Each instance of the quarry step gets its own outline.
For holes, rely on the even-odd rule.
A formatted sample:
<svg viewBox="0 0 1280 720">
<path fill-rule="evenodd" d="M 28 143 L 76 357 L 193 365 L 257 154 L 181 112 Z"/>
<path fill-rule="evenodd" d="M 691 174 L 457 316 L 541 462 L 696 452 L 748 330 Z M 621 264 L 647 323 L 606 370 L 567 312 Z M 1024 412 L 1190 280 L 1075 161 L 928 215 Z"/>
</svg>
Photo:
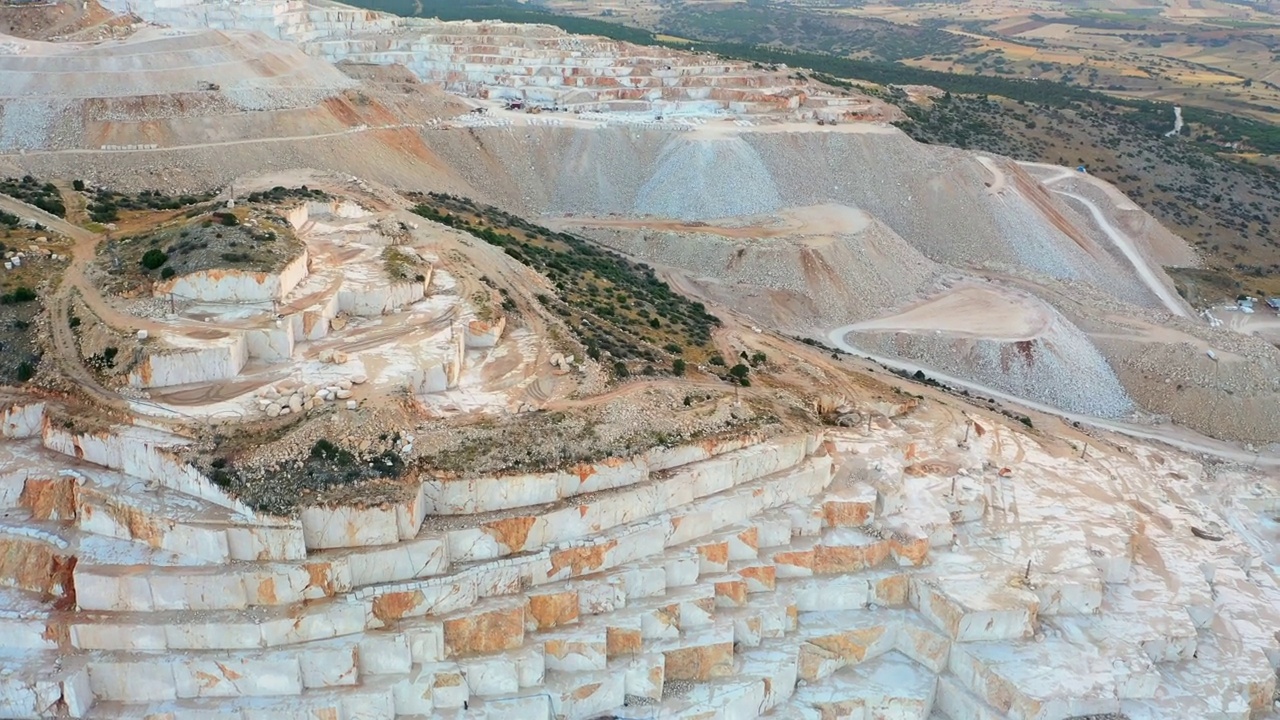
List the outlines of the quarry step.
<svg viewBox="0 0 1280 720">
<path fill-rule="evenodd" d="M 606 670 L 602 671 L 564 673 L 558 672 L 548 672 L 545 687 L 551 699 L 551 707 L 555 717 L 567 720 L 586 720 L 608 715 L 612 711 L 624 707 L 626 682 L 623 674 Z"/>
<path fill-rule="evenodd" d="M 13 718 L 41 718 L 55 716 L 86 717 L 95 701 L 90 686 L 87 662 L 81 657 L 64 658 L 55 650 L 16 649 L 0 647 L 0 717 Z"/>
<path fill-rule="evenodd" d="M 893 708 L 894 717 L 906 720 L 927 720 L 933 711 L 937 679 L 934 674 L 916 664 L 900 653 L 890 652 L 857 664 L 844 667 L 825 679 L 822 684 L 799 687 L 787 702 L 802 707 L 809 707 L 824 715 L 839 713 L 853 714 L 858 712 L 869 713 L 881 708 Z"/>
<path fill-rule="evenodd" d="M 66 456 L 80 462 L 98 466 L 221 506 L 252 517 L 258 524 L 288 526 L 294 525 L 289 519 L 259 515 L 229 495 L 181 458 L 179 450 L 190 443 L 190 439 L 139 425 L 117 425 L 104 432 L 79 432 L 67 426 L 44 422 L 41 433 L 41 443 L 50 452 Z"/>
<path fill-rule="evenodd" d="M 731 676 L 734 668 L 734 629 L 731 622 L 681 630 L 680 637 L 655 640 L 646 644 L 645 652 L 660 653 L 665 657 L 664 673 L 666 681 L 678 680 L 699 682 Z"/>
<path fill-rule="evenodd" d="M 260 720 L 264 718 L 337 718 L 341 720 L 383 720 L 397 716 L 397 708 L 395 695 L 397 680 L 379 678 L 360 685 L 309 691 L 294 697 L 233 697 L 163 700 L 144 703 L 100 702 L 93 707 L 93 717 L 114 720 L 130 720 L 141 717 L 169 720 L 209 720 L 227 718 L 243 720 Z"/>
<path fill-rule="evenodd" d="M 649 490 L 644 497 L 649 506 L 656 502 L 665 507 L 673 507 L 794 466 L 804 459 L 808 441 L 806 435 L 773 439 L 762 444 L 743 447 L 746 443 L 731 439 L 723 448 L 713 444 L 698 457 L 673 469 L 651 470 L 652 466 L 664 467 L 668 461 L 660 457 L 615 458 L 599 463 L 579 466 L 565 471 L 535 474 L 496 476 L 473 479 L 430 479 L 424 484 L 428 510 L 433 515 L 472 514 L 535 507 L 569 499 L 582 494 L 621 490 L 641 484 Z"/>
<path fill-rule="evenodd" d="M 165 652 L 93 652 L 86 655 L 95 695 L 100 699 L 127 702 L 140 702 L 184 698 L 297 695 L 309 690 L 362 684 L 377 676 L 408 676 L 412 671 L 414 660 L 408 632 L 383 630 L 328 640 L 299 643 L 279 648 L 231 651 L 223 650 L 186 650 L 178 655 Z M 540 667 L 540 653 L 534 657 Z"/>
<path fill-rule="evenodd" d="M 930 720 L 1003 720 L 1006 716 L 987 704 L 971 692 L 955 677 L 945 675 L 938 678 L 933 711 Z M 1137 720 L 1137 716 L 1131 716 L 1133 720 Z"/>
<path fill-rule="evenodd" d="M 428 613 L 439 614 L 436 603 L 443 599 L 447 608 L 458 609 L 475 598 L 514 593 L 530 586 L 537 587 L 610 570 L 635 561 L 661 555 L 667 546 L 686 544 L 686 549 L 699 550 L 699 538 L 742 523 L 767 508 L 779 506 L 818 493 L 830 479 L 830 458 L 820 457 L 804 460 L 808 467 L 796 475 L 774 476 L 735 488 L 722 495 L 702 500 L 686 509 L 608 529 L 590 540 L 494 561 L 455 566 L 455 572 L 430 579 L 364 587 L 355 596 L 363 601 L 392 596 L 396 604 L 403 604 L 396 617 Z M 681 570 L 685 561 L 679 556 L 666 564 L 669 571 L 690 575 L 679 582 L 688 583 L 696 579 L 700 567 L 716 567 L 727 571 L 727 545 L 723 542 L 702 543 L 698 566 Z"/>
<path fill-rule="evenodd" d="M 696 474 L 691 477 L 678 474 L 666 479 L 645 480 L 639 473 L 634 482 L 620 488 L 606 488 L 595 492 L 586 504 L 552 500 L 555 504 L 548 508 L 538 508 L 528 514 L 516 514 L 506 511 L 487 517 L 483 515 L 473 518 L 475 525 L 442 531 L 448 536 L 450 557 L 459 562 L 493 559 L 569 542 L 637 520 L 669 513 L 677 516 L 699 509 L 706 500 L 724 497 L 736 488 L 751 489 L 830 466 L 828 459 L 798 459 L 795 465 L 767 473 L 776 463 L 736 475 L 720 475 L 729 471 L 722 469 L 746 463 L 721 461 L 735 454 L 730 453 L 705 462 L 718 464 L 715 473 Z M 724 533 L 726 542 L 733 540 L 733 559 L 752 558 L 755 529 L 744 525 L 734 532 Z M 424 492 L 430 497 L 432 480 L 424 484 Z M 508 477 L 494 480 L 515 484 L 515 480 Z M 803 450 L 802 441 L 795 442 Z M 581 483 L 574 475 L 573 483 Z"/>
<path fill-rule="evenodd" d="M 121 612 L 84 611 L 67 620 L 71 647 L 83 650 L 155 651 L 168 649 L 177 651 L 211 649 L 231 650 L 276 647 L 297 643 L 363 633 L 371 616 L 369 604 L 344 600 L 323 599 L 310 603 L 238 611 L 226 610 L 204 611 L 196 615 L 189 611 Z"/>
</svg>

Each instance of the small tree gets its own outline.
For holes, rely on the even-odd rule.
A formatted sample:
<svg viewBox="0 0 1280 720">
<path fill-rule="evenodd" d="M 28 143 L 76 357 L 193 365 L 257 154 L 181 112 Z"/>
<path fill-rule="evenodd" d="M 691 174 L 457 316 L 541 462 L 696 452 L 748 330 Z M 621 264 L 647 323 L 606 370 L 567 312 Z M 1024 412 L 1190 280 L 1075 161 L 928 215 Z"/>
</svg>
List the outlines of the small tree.
<svg viewBox="0 0 1280 720">
<path fill-rule="evenodd" d="M 748 376 L 750 369 L 747 365 L 739 363 L 732 367 L 729 372 L 733 377 L 740 379 L 744 379 Z"/>
<path fill-rule="evenodd" d="M 683 376 L 686 371 L 686 361 L 681 358 L 676 358 L 673 363 L 673 374 L 677 376 Z"/>
<path fill-rule="evenodd" d="M 615 375 L 620 378 L 629 377 L 629 371 L 625 363 L 621 361 L 616 361 L 613 366 L 613 370 Z"/>
<path fill-rule="evenodd" d="M 153 248 L 146 251 L 141 258 L 140 262 L 143 267 L 149 270 L 153 270 L 159 268 L 167 262 L 168 256 L 161 249 Z"/>
</svg>

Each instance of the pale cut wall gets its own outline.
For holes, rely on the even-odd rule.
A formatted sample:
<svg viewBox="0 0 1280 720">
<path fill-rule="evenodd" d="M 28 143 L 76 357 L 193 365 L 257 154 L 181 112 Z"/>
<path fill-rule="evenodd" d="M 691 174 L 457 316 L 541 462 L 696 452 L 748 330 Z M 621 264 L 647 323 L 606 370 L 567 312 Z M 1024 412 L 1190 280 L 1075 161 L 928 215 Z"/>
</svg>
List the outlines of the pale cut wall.
<svg viewBox="0 0 1280 720">
<path fill-rule="evenodd" d="M 294 338 L 299 341 L 303 340 L 312 341 L 318 340 L 328 336 L 330 329 L 330 322 L 339 312 L 338 294 L 334 294 L 323 299 L 321 303 L 288 316 L 286 321 L 291 324 Z"/>
<path fill-rule="evenodd" d="M 450 375 L 446 361 L 439 359 L 433 359 L 427 361 L 420 367 L 409 373 L 408 382 L 411 392 L 418 394 L 427 394 L 443 392 L 450 388 Z"/>
<path fill-rule="evenodd" d="M 268 302 L 281 299 L 304 279 L 308 272 L 308 254 L 304 248 L 299 256 L 293 259 L 279 273 L 263 272 L 248 272 L 230 269 L 214 269 L 186 274 L 155 284 L 153 296 L 162 297 L 171 293 L 179 298 L 208 302 Z"/>
<path fill-rule="evenodd" d="M 295 347 L 294 330 L 294 325 L 293 321 L 281 322 L 279 327 L 262 328 L 249 330 L 245 333 L 248 357 L 261 359 L 270 362 L 279 362 L 287 360 L 291 357 Z"/>
<path fill-rule="evenodd" d="M 42 430 L 42 441 L 45 447 L 56 452 L 128 474 L 233 510 L 251 520 L 262 520 L 252 510 L 214 485 L 192 466 L 180 460 L 176 452 L 168 448 L 181 442 L 178 437 L 166 442 L 141 429 L 122 427 L 99 433 L 77 433 L 53 425 L 46 420 Z"/>
<path fill-rule="evenodd" d="M 631 458 L 611 458 L 594 463 L 584 463 L 559 471 L 483 477 L 465 480 L 428 479 L 422 484 L 428 513 L 435 515 L 457 515 L 489 512 L 541 505 L 583 494 L 637 485 L 652 478 L 647 454 Z M 750 436 L 721 441 L 706 441 L 689 445 L 689 457 L 708 455 L 706 459 L 681 465 L 662 477 L 663 483 L 689 493 L 685 502 L 798 465 L 808 454 L 813 435 L 795 435 L 761 441 Z M 663 460 L 669 461 L 677 449 L 671 449 Z"/>
<path fill-rule="evenodd" d="M 236 377 L 248 360 L 248 348 L 244 335 L 234 335 L 217 344 L 201 348 L 168 348 L 146 355 L 128 377 L 129 385 L 136 388 L 152 388 L 224 380 Z"/>
<path fill-rule="evenodd" d="M 490 348 L 497 345 L 505 328 L 506 318 L 501 316 L 497 321 L 489 323 L 478 320 L 467 323 L 465 330 L 466 337 L 464 345 L 468 348 Z"/>
<path fill-rule="evenodd" d="M 355 219 L 367 217 L 371 214 L 356 203 L 344 200 L 327 202 L 311 201 L 291 208 L 285 212 L 285 218 L 295 230 L 300 229 L 316 217 L 330 216 L 345 219 Z"/>
<path fill-rule="evenodd" d="M 18 439 L 35 437 L 39 436 L 43 425 L 45 407 L 44 403 L 32 403 L 6 407 L 0 415 L 0 437 Z"/>
<path fill-rule="evenodd" d="M 426 295 L 426 282 L 420 281 L 391 283 L 380 286 L 370 286 L 353 289 L 343 289 L 339 291 L 339 309 L 352 315 L 363 316 L 376 316 L 388 313 L 423 299 Z"/>
</svg>

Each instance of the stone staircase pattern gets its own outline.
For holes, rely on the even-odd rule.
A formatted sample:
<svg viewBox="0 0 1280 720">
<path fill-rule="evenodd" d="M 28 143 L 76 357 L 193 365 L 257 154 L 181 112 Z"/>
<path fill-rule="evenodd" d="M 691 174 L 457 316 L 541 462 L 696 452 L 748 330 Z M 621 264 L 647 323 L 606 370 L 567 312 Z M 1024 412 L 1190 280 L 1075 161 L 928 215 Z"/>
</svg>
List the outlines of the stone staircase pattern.
<svg viewBox="0 0 1280 720">
<path fill-rule="evenodd" d="M 136 426 L 91 433 L 58 426 L 35 404 L 9 407 L 0 426 L 11 455 L 0 488 L 0 717 L 189 718 L 890 718 L 908 720 L 1046 719 L 1123 712 L 1130 718 L 1251 718 L 1271 703 L 1279 654 L 1274 598 L 1239 568 L 1217 566 L 1210 586 L 1195 558 L 1166 551 L 1159 562 L 1184 582 L 1169 586 L 1132 548 L 1133 536 L 1045 524 L 1043 541 L 1064 549 L 1026 581 L 975 528 L 997 523 L 990 476 L 912 473 L 902 453 L 867 438 L 811 435 L 721 438 L 550 472 L 464 480 L 425 480 L 407 501 L 376 507 L 310 507 L 295 520 L 263 516 L 236 502 L 176 458 L 181 439 Z"/>
</svg>

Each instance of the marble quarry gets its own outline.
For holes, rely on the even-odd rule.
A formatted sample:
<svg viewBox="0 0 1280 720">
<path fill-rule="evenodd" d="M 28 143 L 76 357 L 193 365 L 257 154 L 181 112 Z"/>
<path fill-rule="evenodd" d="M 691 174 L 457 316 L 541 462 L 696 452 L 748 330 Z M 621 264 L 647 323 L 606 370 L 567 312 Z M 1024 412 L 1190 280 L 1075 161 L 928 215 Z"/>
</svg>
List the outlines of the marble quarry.
<svg viewBox="0 0 1280 720">
<path fill-rule="evenodd" d="M 157 286 L 157 298 L 176 297 L 175 311 L 154 320 L 126 384 L 149 393 L 144 402 L 134 403 L 140 413 L 167 416 L 175 414 L 243 419 L 306 412 L 335 401 L 360 402 L 365 394 L 403 389 L 417 395 L 447 392 L 459 388 L 467 363 L 482 364 L 504 336 L 505 318 L 478 319 L 468 300 L 456 294 L 455 281 L 429 250 L 435 234 L 453 232 L 433 224 L 411 231 L 393 212 L 373 212 L 348 199 L 296 205 L 282 212 L 306 247 L 277 273 L 221 269 L 179 275 Z M 417 263 L 416 276 L 400 280 L 388 278 L 385 257 L 389 248 Z"/>
<path fill-rule="evenodd" d="M 185 718 L 889 718 L 906 720 L 1260 718 L 1272 707 L 1280 653 L 1273 565 L 1238 542 L 1211 542 L 1192 536 L 1187 507 L 1150 501 L 1148 482 L 1178 491 L 1201 477 L 1198 464 L 1135 447 L 1100 461 L 1061 457 L 1009 428 L 994 426 L 958 446 L 959 426 L 939 426 L 906 417 L 864 428 L 779 436 L 726 436 L 538 473 L 455 479 L 407 478 L 402 499 L 373 506 L 306 506 L 296 518 L 267 517 L 242 506 L 180 460 L 181 438 L 134 425 L 81 431 L 51 420 L 47 404 L 24 404 L 4 410 L 6 469 L 0 476 L 0 717 Z M 1109 494 L 1148 498 L 1096 507 Z"/>
<path fill-rule="evenodd" d="M 198 0 L 149 0 L 122 2 L 111 0 L 103 5 L 118 12 L 131 12 L 151 22 L 178 27 L 257 31 L 295 44 L 309 54 L 332 63 L 348 62 L 403 66 L 423 81 L 441 84 L 448 91 L 469 96 L 586 110 L 634 111 L 673 114 L 740 113 L 795 113 L 804 108 L 837 108 L 840 112 L 875 114 L 878 106 L 869 98 L 816 85 L 799 87 L 787 69 L 767 70 L 743 62 L 661 48 L 634 45 L 598 37 L 570 35 L 555 27 L 490 21 L 477 22 L 398 17 L 337 4 L 295 0 L 280 2 L 202 2 Z"/>
</svg>

